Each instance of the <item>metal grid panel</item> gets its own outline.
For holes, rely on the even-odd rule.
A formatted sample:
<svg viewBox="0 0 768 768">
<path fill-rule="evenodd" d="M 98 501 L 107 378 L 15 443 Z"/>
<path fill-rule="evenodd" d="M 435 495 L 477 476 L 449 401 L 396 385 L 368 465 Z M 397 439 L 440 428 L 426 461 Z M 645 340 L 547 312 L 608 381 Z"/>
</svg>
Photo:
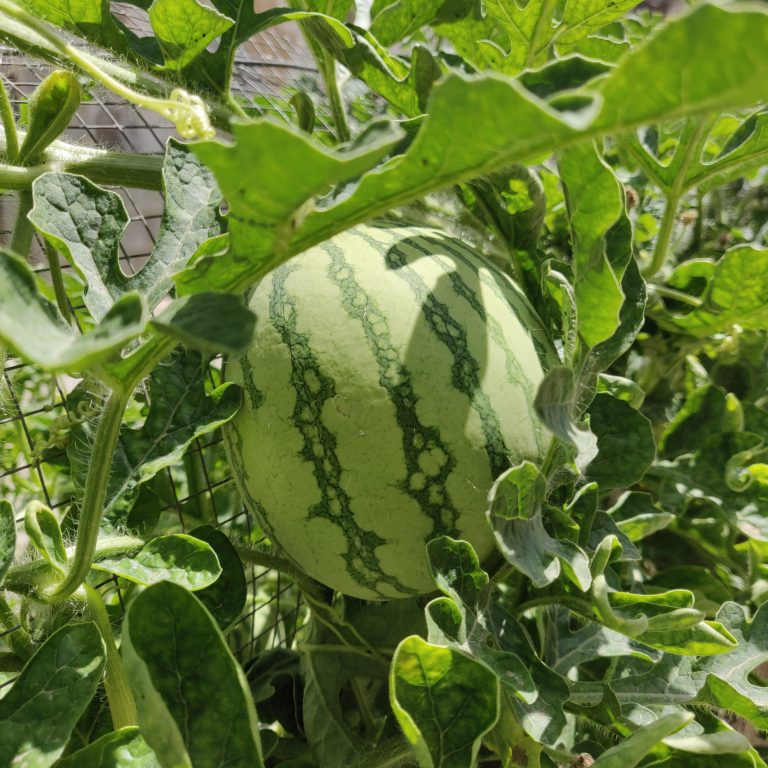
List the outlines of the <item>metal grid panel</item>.
<svg viewBox="0 0 768 768">
<path fill-rule="evenodd" d="M 53 377 L 11 356 L 0 370 L 0 498 L 11 499 L 21 524 L 26 503 L 34 499 L 43 501 L 62 519 L 74 500 L 74 488 L 67 474 L 57 469 L 57 463 L 66 457 L 66 420 L 77 415 L 68 412 L 67 396 L 78 381 L 64 377 Z M 264 539 L 240 502 L 224 460 L 222 437 L 218 433 L 196 441 L 186 456 L 200 465 L 201 487 L 188 488 L 181 466 L 164 469 L 172 497 L 160 513 L 175 521 L 182 530 L 200 523 L 199 510 L 204 507 L 210 518 L 233 539 L 255 545 Z M 246 607 L 228 635 L 232 650 L 245 662 L 262 649 L 291 643 L 306 614 L 298 592 L 284 575 L 250 565 L 245 569 L 249 587 Z M 94 86 L 63 137 L 70 142 L 138 153 L 161 154 L 167 138 L 175 133 L 172 126 L 156 114 L 124 102 L 110 92 Z M 292 46 L 271 30 L 239 51 L 233 79 L 234 92 L 244 100 L 258 99 L 258 105 L 285 116 L 292 83 L 301 80 L 319 90 L 310 54 L 300 43 Z M 122 198 L 130 219 L 120 250 L 121 268 L 129 275 L 139 270 L 153 247 L 163 211 L 162 195 L 151 191 L 119 188 L 115 190 Z M 48 67 L 30 61 L 16 51 L 0 48 L 0 69 L 17 110 L 50 71 Z M 0 240 L 7 242 L 19 208 L 15 194 L 0 194 Z M 105 579 L 99 586 L 116 621 L 123 610 L 123 588 L 115 577 Z M 41 240 L 35 237 L 29 258 L 35 270 L 45 281 L 49 269 Z M 17 676 L 0 670 L 0 694 Z M 7 646 L 18 625 L 0 632 L 0 647 Z M 61 267 L 66 279 L 74 279 L 73 269 L 62 260 Z M 133 6 L 124 6 L 117 11 L 128 9 L 141 19 L 141 11 Z M 19 544 L 20 555 L 27 547 L 22 535 Z"/>
</svg>

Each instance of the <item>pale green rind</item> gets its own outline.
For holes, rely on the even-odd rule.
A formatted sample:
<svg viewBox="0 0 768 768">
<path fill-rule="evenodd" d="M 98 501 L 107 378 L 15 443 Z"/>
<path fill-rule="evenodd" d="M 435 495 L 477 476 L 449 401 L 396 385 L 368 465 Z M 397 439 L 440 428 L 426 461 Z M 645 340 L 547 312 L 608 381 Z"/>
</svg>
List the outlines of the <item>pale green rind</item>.
<svg viewBox="0 0 768 768">
<path fill-rule="evenodd" d="M 434 590 L 425 558 L 424 542 L 443 533 L 471 541 L 482 560 L 495 549 L 484 515 L 487 491 L 495 477 L 517 460 L 542 458 L 550 439 L 533 412 L 533 399 L 545 366 L 556 359 L 537 317 L 511 281 L 463 243 L 434 230 L 382 225 L 356 228 L 295 259 L 268 276 L 255 290 L 249 305 L 258 318 L 253 351 L 228 368 L 228 377 L 243 382 L 244 405 L 224 432 L 235 477 L 247 503 L 286 554 L 313 577 L 341 591 L 367 598 L 397 597 Z"/>
</svg>

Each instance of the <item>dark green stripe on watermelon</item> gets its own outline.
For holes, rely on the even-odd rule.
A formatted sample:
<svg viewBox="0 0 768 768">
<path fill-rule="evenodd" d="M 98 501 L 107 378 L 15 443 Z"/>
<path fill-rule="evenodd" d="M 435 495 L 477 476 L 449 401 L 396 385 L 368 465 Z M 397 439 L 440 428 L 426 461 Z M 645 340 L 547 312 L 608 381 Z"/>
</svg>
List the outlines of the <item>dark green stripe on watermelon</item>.
<svg viewBox="0 0 768 768">
<path fill-rule="evenodd" d="M 331 280 L 342 291 L 342 305 L 349 317 L 360 322 L 368 345 L 378 367 L 380 385 L 385 389 L 395 410 L 395 418 L 402 435 L 402 446 L 407 475 L 400 483 L 400 489 L 416 501 L 423 512 L 432 520 L 433 527 L 429 538 L 454 533 L 460 512 L 451 500 L 445 485 L 456 463 L 438 428 L 421 423 L 416 411 L 417 397 L 413 386 L 411 373 L 400 358 L 400 353 L 391 340 L 386 317 L 373 297 L 365 293 L 356 280 L 353 270 L 344 257 L 343 251 L 332 243 L 327 243 L 322 247 L 332 257 L 328 273 Z M 434 462 L 437 456 L 438 471 L 423 473 L 420 458 L 427 453 Z"/>
<path fill-rule="evenodd" d="M 436 342 L 442 343 L 452 356 L 451 376 L 454 387 L 467 397 L 471 407 L 480 418 L 492 477 L 497 477 L 510 467 L 508 451 L 502 435 L 498 417 L 480 383 L 480 366 L 469 348 L 465 329 L 454 319 L 448 306 L 437 298 L 417 273 L 409 267 L 409 262 L 413 257 L 404 250 L 403 245 L 414 246 L 414 238 L 405 239 L 393 246 L 384 245 L 362 233 L 358 234 L 383 255 L 389 268 L 408 285 L 421 305 L 421 310 L 427 326 L 434 335 Z"/>
<path fill-rule="evenodd" d="M 348 573 L 355 581 L 376 593 L 381 594 L 378 586 L 382 581 L 404 594 L 415 594 L 414 590 L 404 585 L 395 577 L 383 572 L 376 554 L 376 548 L 387 542 L 373 531 L 364 530 L 356 523 L 351 507 L 351 499 L 342 484 L 342 467 L 337 454 L 337 441 L 335 435 L 323 424 L 322 413 L 324 404 L 336 396 L 335 382 L 320 367 L 313 352 L 310 336 L 297 330 L 298 304 L 286 287 L 286 278 L 298 268 L 290 263 L 272 272 L 272 292 L 270 298 L 270 321 L 289 351 L 292 370 L 292 381 L 296 394 L 296 401 L 293 413 L 293 424 L 302 436 L 301 458 L 314 466 L 314 474 L 322 499 L 308 510 L 308 519 L 320 517 L 331 521 L 342 529 L 348 547 L 343 556 Z M 362 562 L 364 571 L 357 564 Z"/>
<path fill-rule="evenodd" d="M 495 317 L 488 315 L 476 291 L 472 289 L 458 272 L 449 272 L 449 278 L 457 295 L 464 299 L 485 324 L 491 339 L 504 351 L 507 371 L 510 380 L 518 383 L 525 391 L 528 405 L 529 417 L 532 423 L 536 423 L 537 418 L 533 405 L 535 393 L 525 372 L 507 344 L 501 325 Z M 517 306 L 508 301 L 496 279 L 505 280 L 505 276 L 488 262 L 483 264 L 484 269 L 491 273 L 494 277 L 485 277 L 478 268 L 477 256 L 470 251 L 464 253 L 462 248 L 453 241 L 437 237 L 408 237 L 401 242 L 416 249 L 424 256 L 441 260 L 435 253 L 443 251 L 476 273 L 479 281 L 493 292 L 497 298 L 505 302 L 511 310 L 526 327 L 531 327 L 531 317 L 522 317 Z M 540 347 L 536 348 L 537 340 L 534 333 L 530 338 L 539 356 L 546 354 L 546 362 L 551 363 L 551 353 L 538 341 Z M 512 463 L 517 463 L 521 457 L 507 453 L 508 463 L 501 471 L 497 472 L 494 466 L 494 477 L 498 476 Z M 542 432 L 537 430 L 536 437 L 537 446 L 542 449 Z"/>
</svg>

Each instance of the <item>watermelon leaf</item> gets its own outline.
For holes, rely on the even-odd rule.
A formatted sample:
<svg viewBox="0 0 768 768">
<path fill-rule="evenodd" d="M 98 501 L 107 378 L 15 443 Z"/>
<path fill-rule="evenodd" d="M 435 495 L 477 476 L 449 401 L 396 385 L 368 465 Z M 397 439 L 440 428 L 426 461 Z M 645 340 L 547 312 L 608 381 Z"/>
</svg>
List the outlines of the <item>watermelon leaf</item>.
<svg viewBox="0 0 768 768">
<path fill-rule="evenodd" d="M 141 734 L 138 727 L 125 727 L 104 735 L 92 742 L 88 746 L 69 755 L 56 763 L 56 768 L 161 768 L 155 753 L 148 745 Z"/>
<path fill-rule="evenodd" d="M 195 144 L 195 152 L 213 171 L 231 207 L 232 251 L 238 259 L 203 259 L 178 280 L 184 292 L 242 289 L 278 263 L 349 227 L 438 189 L 513 163 L 535 158 L 566 143 L 589 142 L 602 135 L 624 131 L 659 119 L 750 105 L 766 91 L 765 67 L 753 67 L 735 49 L 731 57 L 723 49 L 723 41 L 739 40 L 739 46 L 760 45 L 768 34 L 768 16 L 756 10 L 736 13 L 707 4 L 666 25 L 643 46 L 627 54 L 598 85 L 599 97 L 585 94 L 573 111 L 557 112 L 512 80 L 491 76 L 470 79 L 453 73 L 433 87 L 429 103 L 429 117 L 405 152 L 375 171 L 365 174 L 334 203 L 316 199 L 330 183 L 346 181 L 372 168 L 377 145 L 372 143 L 368 162 L 358 166 L 355 173 L 342 174 L 342 154 L 327 152 L 290 128 L 263 121 L 235 127 L 235 146 L 209 140 Z M 242 188 L 241 169 L 248 166 L 262 182 L 256 187 Z M 720 49 L 724 66 L 713 67 L 708 50 Z M 637 82 L 654 82 L 655 87 L 637 96 Z M 501 132 L 497 129 L 511 113 L 517 118 Z M 280 180 L 288 172 L 296 182 L 287 188 Z M 278 162 L 280 173 L 271 169 Z"/>
<path fill-rule="evenodd" d="M 223 199 L 209 170 L 204 167 L 186 145 L 171 138 L 167 143 L 162 172 L 166 204 L 154 246 L 146 262 L 135 275 L 126 276 L 120 268 L 119 248 L 128 220 L 123 200 L 116 193 L 102 188 L 83 177 L 65 173 L 47 173 L 38 177 L 33 184 L 34 207 L 28 217 L 43 237 L 65 256 L 85 282 L 84 302 L 94 318 L 100 319 L 120 296 L 132 290 L 145 297 L 149 310 L 154 309 L 171 287 L 170 275 L 182 268 L 208 240 L 219 237 L 225 230 L 219 207 Z M 73 209 L 86 213 L 75 217 L 71 215 Z"/>
<path fill-rule="evenodd" d="M 413 746 L 420 764 L 425 768 L 463 768 L 473 762 L 477 754 L 481 739 L 495 724 L 498 718 L 499 700 L 499 685 L 496 676 L 482 664 L 454 649 L 433 645 L 416 636 L 410 636 L 399 644 L 392 662 L 390 681 L 390 696 L 393 709 L 406 738 Z"/>
<path fill-rule="evenodd" d="M 205 387 L 206 375 L 202 357 L 197 351 L 177 351 L 165 365 L 155 368 L 148 381 L 152 401 L 142 428 L 122 427 L 110 476 L 104 508 L 105 518 L 115 523 L 124 523 L 142 485 L 181 458 L 186 450 L 197 438 L 209 433 L 233 417 L 240 404 L 241 393 L 239 388 L 229 383 L 223 384 L 208 392 Z M 76 487 L 83 487 L 86 478 L 92 442 L 93 425 L 87 419 L 73 426 L 67 451 L 73 468 Z M 76 410 L 86 395 L 83 389 L 76 389 L 70 397 L 70 406 Z"/>
<path fill-rule="evenodd" d="M 503 474 L 495 483 L 489 495 L 490 506 L 488 516 L 501 552 L 512 566 L 526 575 L 539 588 L 545 587 L 558 579 L 562 570 L 565 576 L 582 591 L 589 589 L 591 582 L 588 557 L 584 550 L 575 543 L 562 539 L 556 539 L 549 535 L 543 525 L 542 507 L 546 482 L 536 467 L 529 462 L 524 462 Z"/>
<path fill-rule="evenodd" d="M 215 552 L 208 544 L 197 538 L 183 534 L 171 534 L 152 539 L 141 550 L 130 557 L 119 559 L 103 559 L 93 565 L 94 569 L 113 574 L 121 578 L 146 586 L 163 581 L 168 581 L 190 590 L 198 590 L 211 586 L 219 577 L 222 570 Z"/>
<path fill-rule="evenodd" d="M 48 638 L 27 663 L 11 689 L 0 702 L 0 762 L 9 766 L 15 763 L 20 754 L 24 755 L 24 764 L 36 768 L 46 768 L 53 765 L 62 753 L 76 724 L 93 697 L 103 672 L 106 658 L 103 641 L 95 624 L 87 622 L 64 626 Z"/>
<path fill-rule="evenodd" d="M 33 272 L 23 261 L 4 249 L 0 249 L 0 292 L 5 297 L 0 306 L 0 338 L 25 358 L 50 371 L 86 370 L 100 364 L 141 333 L 146 326 L 146 310 L 142 298 L 134 293 L 126 293 L 104 313 L 100 324 L 85 334 L 76 333 L 61 317 L 54 305 L 49 302 L 38 289 Z"/>
<path fill-rule="evenodd" d="M 227 536 L 220 531 L 208 525 L 193 528 L 190 535 L 208 544 L 215 553 L 221 568 L 221 574 L 213 583 L 197 592 L 196 596 L 214 617 L 224 632 L 240 615 L 245 607 L 248 591 L 242 561 Z"/>
<path fill-rule="evenodd" d="M 602 491 L 614 488 L 629 487 L 640 480 L 655 459 L 656 449 L 650 421 L 637 410 L 624 401 L 605 393 L 596 395 L 589 409 L 590 428 L 597 438 L 597 456 L 586 466 L 585 479 L 598 482 Z"/>
<path fill-rule="evenodd" d="M 214 619 L 194 596 L 178 585 L 168 582 L 159 582 L 139 593 L 129 607 L 123 630 L 122 654 L 128 678 L 136 700 L 140 730 L 162 765 L 228 765 L 234 768 L 260 768 L 263 764 L 255 710 L 242 669 L 228 648 Z"/>
</svg>

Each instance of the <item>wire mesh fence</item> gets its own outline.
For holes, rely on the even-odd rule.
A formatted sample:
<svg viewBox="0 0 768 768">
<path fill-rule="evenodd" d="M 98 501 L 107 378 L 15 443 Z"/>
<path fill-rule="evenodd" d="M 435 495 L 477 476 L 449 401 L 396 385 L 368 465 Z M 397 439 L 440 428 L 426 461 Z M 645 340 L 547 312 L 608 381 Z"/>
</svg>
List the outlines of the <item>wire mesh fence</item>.
<svg viewBox="0 0 768 768">
<path fill-rule="evenodd" d="M 11 355 L 0 361 L 0 498 L 11 499 L 17 514 L 32 500 L 42 501 L 63 521 L 75 500 L 76 489 L 65 467 L 70 426 L 83 416 L 72 412 L 70 395 L 78 382 L 65 376 L 54 377 Z M 187 531 L 203 522 L 212 524 L 232 538 L 256 546 L 265 539 L 241 503 L 226 461 L 221 435 L 216 431 L 193 442 L 181 463 L 162 470 L 165 493 L 159 512 L 161 528 Z M 311 56 L 298 33 L 266 31 L 240 48 L 233 76 L 234 93 L 244 104 L 287 119 L 291 92 L 296 85 L 322 93 Z M 244 663 L 262 649 L 290 645 L 306 616 L 299 593 L 285 576 L 262 567 L 246 565 L 247 599 L 245 608 L 228 633 L 229 646 Z M 96 85 L 88 90 L 63 139 L 76 144 L 143 154 L 162 154 L 167 139 L 175 134 L 172 124 L 152 112 L 132 105 Z M 145 189 L 112 188 L 121 198 L 130 219 L 120 246 L 119 263 L 125 275 L 138 273 L 154 247 L 164 209 L 163 194 Z M 51 70 L 11 49 L 0 47 L 0 71 L 17 114 L 23 113 L 25 102 Z M 27 627 L 15 623 L 0 633 L 0 695 L 16 678 L 19 670 L 3 668 L 2 647 L 9 648 L 35 619 L 26 616 Z M 112 575 L 97 585 L 116 624 L 123 617 L 125 585 Z M 0 194 L 0 241 L 9 242 L 19 210 L 17 194 Z M 133 6 L 114 4 L 112 11 L 138 35 L 147 29 L 146 12 Z M 42 240 L 34 236 L 29 258 L 37 275 L 49 283 L 50 264 Z M 77 279 L 70 265 L 62 258 L 59 263 L 65 282 Z M 212 386 L 221 367 L 214 362 L 209 372 Z M 21 536 L 17 555 L 23 557 L 28 544 Z M 321 108 L 318 112 L 319 128 L 327 127 Z M 83 306 L 71 306 L 75 318 Z"/>
</svg>

